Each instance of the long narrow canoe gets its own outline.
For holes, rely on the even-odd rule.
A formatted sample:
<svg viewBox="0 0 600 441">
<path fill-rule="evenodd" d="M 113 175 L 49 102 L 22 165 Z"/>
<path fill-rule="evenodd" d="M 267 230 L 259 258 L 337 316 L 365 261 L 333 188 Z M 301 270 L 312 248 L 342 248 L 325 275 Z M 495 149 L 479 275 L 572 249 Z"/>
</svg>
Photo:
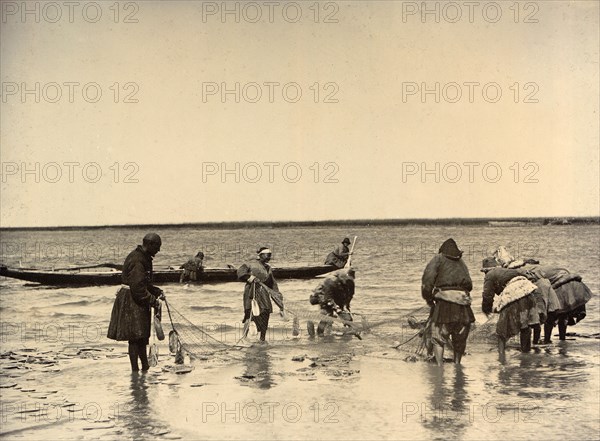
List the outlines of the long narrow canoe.
<svg viewBox="0 0 600 441">
<path fill-rule="evenodd" d="M 69 270 L 51 270 L 31 269 L 11 268 L 1 265 L 0 270 L 0 276 L 18 279 L 47 285 L 70 286 L 115 285 L 121 284 L 121 271 L 114 269 L 109 271 Z M 328 265 L 318 266 L 280 267 L 273 268 L 275 279 L 308 279 L 336 270 L 336 267 Z M 198 283 L 232 282 L 237 280 L 236 268 L 205 268 Z M 178 283 L 183 270 L 177 269 L 167 269 L 153 271 L 154 280 L 155 284 L 170 283 Z"/>
</svg>

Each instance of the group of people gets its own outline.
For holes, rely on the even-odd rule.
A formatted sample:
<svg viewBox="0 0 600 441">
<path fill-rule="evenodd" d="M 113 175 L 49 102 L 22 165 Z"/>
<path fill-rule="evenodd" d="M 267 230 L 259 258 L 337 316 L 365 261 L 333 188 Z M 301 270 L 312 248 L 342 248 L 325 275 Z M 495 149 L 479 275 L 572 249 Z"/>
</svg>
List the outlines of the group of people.
<svg viewBox="0 0 600 441">
<path fill-rule="evenodd" d="M 260 247 L 257 251 L 256 259 L 241 265 L 237 271 L 237 279 L 245 283 L 243 298 L 244 311 L 243 324 L 250 320 L 255 323 L 259 337 L 259 342 L 265 342 L 270 315 L 273 311 L 271 297 L 280 295 L 278 286 L 269 263 L 273 253 L 268 247 Z M 310 303 L 320 305 L 320 314 L 331 317 L 339 317 L 345 320 L 352 321 L 352 316 L 350 310 L 350 303 L 354 295 L 355 287 L 354 283 L 355 271 L 350 267 L 345 268 L 352 253 L 348 247 L 350 240 L 345 237 L 341 246 L 328 255 L 325 263 L 340 268 L 325 278 L 317 287 L 309 299 Z M 329 321 L 321 320 L 317 328 L 317 333 L 321 335 L 325 333 Z M 310 321 L 307 324 L 309 335 L 314 336 L 314 323 Z M 282 299 L 278 305 L 283 315 L 284 309 Z"/>
<path fill-rule="evenodd" d="M 144 237 L 141 245 L 137 246 L 126 258 L 123 267 L 121 288 L 117 292 L 111 315 L 107 337 L 119 341 L 128 341 L 128 352 L 132 371 L 146 370 L 150 368 L 147 352 L 151 330 L 151 309 L 160 318 L 161 300 L 165 300 L 164 292 L 152 284 L 153 258 L 161 250 L 162 240 L 158 234 L 148 233 Z M 269 263 L 273 253 L 266 246 L 258 249 L 256 259 L 242 265 L 237 270 L 238 279 L 245 283 L 243 298 L 244 316 L 242 322 L 251 321 L 255 323 L 261 343 L 265 341 L 268 328 L 269 318 L 273 311 L 272 297 L 275 292 L 275 302 L 283 314 L 283 301 Z M 317 287 L 317 303 L 321 304 L 321 313 L 330 316 L 349 312 L 350 302 L 354 293 L 354 271 L 350 269 L 337 272 Z M 199 252 L 181 267 L 182 271 L 180 282 L 199 280 L 203 269 L 202 263 L 205 254 Z M 341 246 L 332 253 L 335 257 L 335 266 L 343 268 L 351 253 L 348 248 L 350 240 L 346 237 Z M 319 323 L 319 333 L 323 332 L 325 325 Z"/>
<path fill-rule="evenodd" d="M 496 331 L 501 356 L 509 338 L 519 335 L 521 351 L 530 351 L 532 331 L 534 344 L 540 343 L 542 324 L 544 328 L 544 342 L 549 344 L 554 326 L 558 325 L 560 339 L 565 340 L 567 326 L 575 324 L 585 317 L 585 305 L 592 295 L 580 277 L 562 268 L 541 265 L 535 260 L 517 261 L 501 246 L 492 256 L 483 259 L 481 271 L 485 273 L 482 297 L 482 310 L 488 317 L 493 313 L 499 313 Z M 471 306 L 472 281 L 458 245 L 450 238 L 444 242 L 423 271 L 421 292 L 423 298 L 431 308 L 424 335 L 428 340 L 430 349 L 438 364 L 443 364 L 444 346 L 452 346 L 454 363 L 459 364 L 465 351 L 470 328 L 475 319 Z M 143 239 L 143 243 L 130 253 L 125 260 L 122 275 L 123 284 L 117 293 L 113 308 L 107 337 L 119 341 L 128 341 L 128 350 L 132 371 L 144 370 L 149 369 L 146 347 L 149 341 L 151 324 L 151 308 L 160 316 L 161 300 L 165 299 L 163 291 L 152 284 L 152 260 L 163 244 L 159 235 L 150 232 Z M 255 259 L 241 265 L 237 270 L 237 279 L 245 283 L 243 296 L 244 326 L 254 321 L 261 342 L 265 342 L 270 316 L 273 312 L 273 302 L 284 312 L 283 300 L 269 263 L 273 254 L 268 247 L 259 247 Z M 320 313 L 325 316 L 338 317 L 346 321 L 352 321 L 350 306 L 355 290 L 355 270 L 349 266 L 350 240 L 346 237 L 341 245 L 327 257 L 326 263 L 339 268 L 321 281 L 309 298 L 311 304 L 320 306 Z M 203 253 L 199 253 L 183 267 L 182 278 L 197 280 L 202 267 Z M 324 319 L 318 324 L 317 333 L 324 334 L 331 321 Z M 309 335 L 314 335 L 314 323 L 308 322 Z"/>
<path fill-rule="evenodd" d="M 567 269 L 540 265 L 538 261 L 532 259 L 519 261 L 513 258 L 504 247 L 499 247 L 493 255 L 483 259 L 481 271 L 485 273 L 482 297 L 482 310 L 489 318 L 493 312 L 499 314 L 496 331 L 500 356 L 504 357 L 506 343 L 511 337 L 519 335 L 521 351 L 531 351 L 532 335 L 534 344 L 540 344 L 542 324 L 544 328 L 544 343 L 550 343 L 554 326 L 558 325 L 560 340 L 565 340 L 567 326 L 576 324 L 586 316 L 585 305 L 593 295 L 579 275 L 570 273 Z M 471 325 L 475 320 L 471 305 L 472 282 L 466 265 L 462 259 L 462 252 L 453 239 L 448 239 L 441 246 L 438 253 L 426 266 L 422 279 L 422 297 L 432 307 L 425 337 L 430 339 L 432 351 L 438 365 L 443 363 L 444 346 L 450 344 L 454 352 L 454 362 L 459 364 L 464 353 Z"/>
<path fill-rule="evenodd" d="M 180 283 L 200 281 L 204 270 L 203 263 L 205 255 L 202 251 L 198 251 L 198 253 L 178 268 L 182 270 L 180 278 Z M 324 263 L 338 268 L 344 268 L 349 257 L 352 253 L 348 247 L 351 243 L 349 238 L 344 238 L 341 244 L 328 254 Z"/>
</svg>

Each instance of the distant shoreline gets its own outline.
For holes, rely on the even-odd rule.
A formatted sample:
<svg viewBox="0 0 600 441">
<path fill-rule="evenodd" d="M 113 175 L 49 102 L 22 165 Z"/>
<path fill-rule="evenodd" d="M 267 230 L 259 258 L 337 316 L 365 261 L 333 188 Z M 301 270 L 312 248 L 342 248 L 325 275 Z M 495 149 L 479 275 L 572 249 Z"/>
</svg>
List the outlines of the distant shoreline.
<svg viewBox="0 0 600 441">
<path fill-rule="evenodd" d="M 298 221 L 247 221 L 182 223 L 168 224 L 121 224 L 117 225 L 69 226 L 23 227 L 1 227 L 0 231 L 54 231 L 77 230 L 120 229 L 176 229 L 188 227 L 206 229 L 233 229 L 266 228 L 315 227 L 363 227 L 378 226 L 449 225 L 462 225 L 469 226 L 473 225 L 505 226 L 532 226 L 574 224 L 581 225 L 600 224 L 600 217 L 539 217 L 535 218 L 451 218 L 429 219 L 366 219 L 344 220 Z"/>
</svg>

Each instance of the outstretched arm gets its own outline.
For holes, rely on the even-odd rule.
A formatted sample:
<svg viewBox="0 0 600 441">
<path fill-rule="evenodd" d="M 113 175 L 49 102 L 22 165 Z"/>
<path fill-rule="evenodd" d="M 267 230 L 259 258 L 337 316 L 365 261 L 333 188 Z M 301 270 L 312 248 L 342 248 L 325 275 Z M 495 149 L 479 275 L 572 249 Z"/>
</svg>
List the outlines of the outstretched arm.
<svg viewBox="0 0 600 441">
<path fill-rule="evenodd" d="M 482 310 L 485 314 L 489 314 L 492 312 L 494 296 L 495 296 L 495 284 L 489 273 L 485 276 L 482 297 Z"/>
</svg>

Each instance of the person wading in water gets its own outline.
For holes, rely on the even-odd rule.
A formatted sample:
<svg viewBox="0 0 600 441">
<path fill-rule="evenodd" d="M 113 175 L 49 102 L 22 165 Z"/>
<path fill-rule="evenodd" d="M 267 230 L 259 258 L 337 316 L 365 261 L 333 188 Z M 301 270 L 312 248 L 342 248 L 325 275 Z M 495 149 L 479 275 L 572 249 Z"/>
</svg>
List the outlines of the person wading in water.
<svg viewBox="0 0 600 441">
<path fill-rule="evenodd" d="M 461 258 L 462 254 L 454 240 L 450 238 L 442 244 L 437 255 L 433 257 L 426 267 L 422 279 L 422 296 L 431 308 L 431 337 L 436 363 L 441 366 L 443 362 L 444 345 L 449 342 L 450 337 L 454 353 L 454 363 L 460 364 L 466 345 L 471 323 L 476 321 L 470 305 L 471 303 L 470 292 L 472 288 L 472 283 L 467 266 Z"/>
</svg>

